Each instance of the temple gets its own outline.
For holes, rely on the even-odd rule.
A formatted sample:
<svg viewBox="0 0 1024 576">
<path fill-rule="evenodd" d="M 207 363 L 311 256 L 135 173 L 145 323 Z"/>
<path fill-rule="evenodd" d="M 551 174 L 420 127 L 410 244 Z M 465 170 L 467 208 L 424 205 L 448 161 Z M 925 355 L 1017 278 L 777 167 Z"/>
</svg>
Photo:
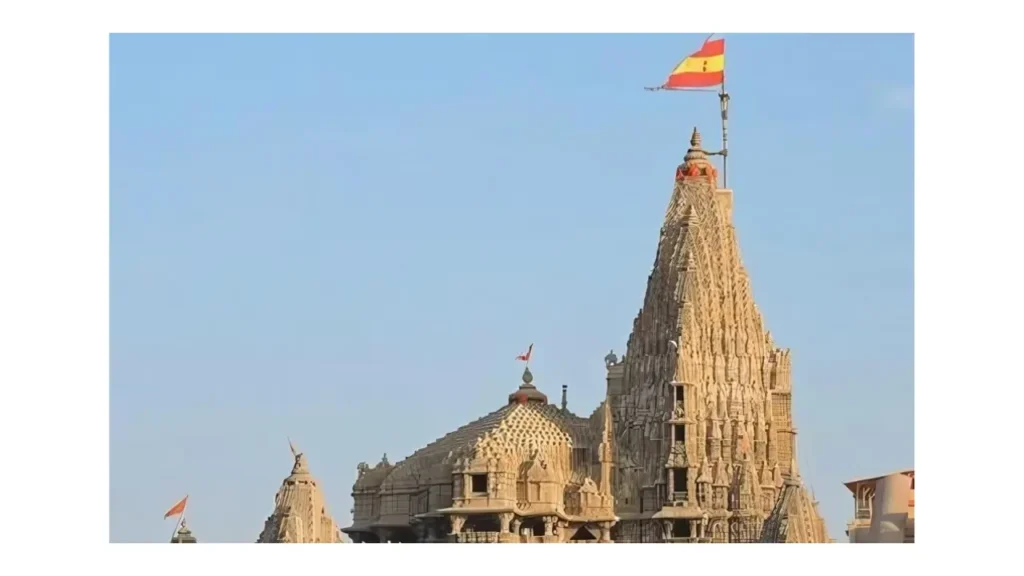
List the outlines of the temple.
<svg viewBox="0 0 1024 576">
<path fill-rule="evenodd" d="M 337 526 L 327 510 L 324 497 L 316 481 L 309 472 L 307 460 L 303 453 L 296 452 L 293 447 L 294 464 L 290 475 L 286 477 L 276 495 L 274 510 L 265 522 L 264 528 L 258 538 L 257 543 L 339 543 L 343 541 Z"/>
<path fill-rule="evenodd" d="M 599 409 L 587 419 L 576 416 L 563 407 L 554 406 L 533 383 L 533 376 L 527 367 L 520 386 L 509 395 L 506 403 L 495 411 L 435 441 L 393 467 L 385 458 L 373 468 L 360 463 L 353 493 L 355 504 L 353 526 L 343 530 L 356 542 L 610 542 L 610 529 L 615 520 L 611 494 L 610 411 Z"/>
<path fill-rule="evenodd" d="M 504 406 L 424 447 L 393 466 L 385 458 L 373 468 L 360 463 L 352 495 L 355 501 L 353 525 L 343 530 L 357 542 L 667 542 L 680 543 L 829 542 L 822 519 L 801 482 L 796 465 L 796 428 L 793 421 L 790 352 L 775 345 L 753 300 L 750 281 L 741 260 L 732 217 L 733 192 L 717 187 L 717 174 L 695 128 L 683 163 L 679 166 L 642 307 L 633 324 L 623 359 L 607 355 L 606 400 L 586 419 L 553 404 L 534 385 L 529 369 Z"/>
</svg>

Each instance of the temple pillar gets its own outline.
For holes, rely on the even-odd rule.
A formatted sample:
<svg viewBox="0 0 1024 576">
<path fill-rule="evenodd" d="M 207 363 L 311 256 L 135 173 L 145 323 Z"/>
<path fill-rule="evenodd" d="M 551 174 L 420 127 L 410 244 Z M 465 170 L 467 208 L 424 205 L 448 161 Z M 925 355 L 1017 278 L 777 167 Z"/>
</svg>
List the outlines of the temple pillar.
<svg viewBox="0 0 1024 576">
<path fill-rule="evenodd" d="M 498 514 L 499 519 L 500 523 L 500 533 L 506 534 L 510 532 L 510 525 L 515 515 L 511 512 L 504 512 Z"/>
<path fill-rule="evenodd" d="M 454 514 L 449 516 L 451 525 L 451 535 L 457 535 L 461 533 L 462 528 L 466 522 L 467 516 L 460 514 Z"/>
</svg>

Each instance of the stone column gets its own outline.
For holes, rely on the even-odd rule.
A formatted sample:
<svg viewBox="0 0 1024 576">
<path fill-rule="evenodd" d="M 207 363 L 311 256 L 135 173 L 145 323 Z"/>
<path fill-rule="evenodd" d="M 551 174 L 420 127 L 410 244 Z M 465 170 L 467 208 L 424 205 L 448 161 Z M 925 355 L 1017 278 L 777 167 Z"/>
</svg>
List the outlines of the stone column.
<svg viewBox="0 0 1024 576">
<path fill-rule="evenodd" d="M 612 522 L 602 522 L 600 525 L 600 535 L 599 542 L 603 542 L 605 543 L 612 542 L 611 536 L 611 532 Z"/>
<path fill-rule="evenodd" d="M 687 479 L 688 503 L 691 505 L 697 505 L 696 481 L 697 473 L 697 468 L 692 465 L 688 467 Z"/>
<path fill-rule="evenodd" d="M 456 535 L 460 533 L 465 523 L 467 518 L 465 515 L 458 514 L 450 515 L 451 529 L 451 534 Z"/>
<path fill-rule="evenodd" d="M 514 516 L 510 523 L 510 531 L 517 536 L 520 535 L 521 520 L 517 517 Z"/>
<path fill-rule="evenodd" d="M 510 525 L 515 515 L 511 512 L 504 512 L 498 514 L 500 522 L 500 533 L 506 534 L 510 532 Z"/>
<path fill-rule="evenodd" d="M 557 517 L 548 516 L 544 516 L 543 520 L 545 532 L 545 536 L 554 536 L 554 525 Z"/>
</svg>

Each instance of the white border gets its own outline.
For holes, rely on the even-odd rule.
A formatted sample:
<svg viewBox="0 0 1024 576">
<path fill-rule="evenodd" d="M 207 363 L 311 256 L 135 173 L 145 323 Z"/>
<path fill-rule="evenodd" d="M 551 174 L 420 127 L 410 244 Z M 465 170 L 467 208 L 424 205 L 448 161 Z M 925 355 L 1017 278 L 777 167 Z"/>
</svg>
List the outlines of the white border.
<svg viewBox="0 0 1024 576">
<path fill-rule="evenodd" d="M 977 1 L 951 17 L 933 2 L 927 5 L 928 26 L 909 2 L 631 2 L 602 8 L 591 2 L 388 2 L 360 3 L 179 0 L 175 2 L 122 2 L 8 3 L 0 20 L 4 81 L 0 222 L 4 275 L 0 313 L 2 332 L 3 431 L 10 451 L 2 473 L 7 496 L 1 537 L 8 563 L 44 565 L 72 574 L 88 566 L 108 573 L 285 572 L 314 567 L 327 571 L 405 570 L 506 573 L 554 569 L 569 559 L 564 569 L 627 573 L 643 567 L 677 571 L 683 553 L 687 569 L 846 573 L 854 570 L 947 567 L 949 555 L 994 565 L 1002 548 L 986 552 L 982 562 L 966 544 L 976 539 L 1013 537 L 999 509 L 1012 503 L 1018 448 L 999 445 L 1018 414 L 1021 379 L 1014 362 L 1020 337 L 1009 332 L 1020 325 L 1019 287 L 1007 275 L 1021 260 L 1008 249 L 1020 244 L 1015 149 L 1005 138 L 1019 135 L 1020 113 L 1014 106 L 1016 67 L 1001 61 L 1017 41 L 1016 33 L 996 31 L 1010 19 L 983 11 Z M 105 545 L 108 538 L 108 33 L 204 31 L 432 31 L 601 31 L 670 32 L 917 31 L 916 46 L 916 297 L 916 393 L 918 399 L 916 469 L 925 471 L 917 492 L 917 545 L 897 547 L 672 547 L 619 545 L 592 547 L 308 547 Z M 849 166 L 849 176 L 871 184 L 871 167 Z M 985 31 L 965 31 L 969 17 L 985 18 Z M 956 31 L 945 36 L 920 29 Z"/>
</svg>

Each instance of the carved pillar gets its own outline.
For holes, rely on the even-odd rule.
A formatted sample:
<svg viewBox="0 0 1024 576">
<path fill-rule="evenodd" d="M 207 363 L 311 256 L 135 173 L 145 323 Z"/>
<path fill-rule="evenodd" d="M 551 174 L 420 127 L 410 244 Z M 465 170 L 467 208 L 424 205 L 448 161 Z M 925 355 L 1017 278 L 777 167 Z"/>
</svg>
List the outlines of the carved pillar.
<svg viewBox="0 0 1024 576">
<path fill-rule="evenodd" d="M 687 478 L 688 504 L 693 505 L 697 505 L 697 492 L 696 488 L 697 468 L 691 465 L 688 468 Z"/>
<path fill-rule="evenodd" d="M 504 534 L 509 533 L 510 529 L 510 524 L 513 519 L 514 515 L 512 512 L 503 512 L 498 514 L 500 522 L 500 532 Z"/>
<path fill-rule="evenodd" d="M 666 542 L 671 538 L 672 532 L 672 520 L 662 520 L 662 540 Z"/>
<path fill-rule="evenodd" d="M 510 524 L 510 532 L 516 535 L 519 535 L 520 533 L 521 520 L 517 517 L 512 517 Z"/>
<path fill-rule="evenodd" d="M 555 522 L 557 518 L 552 516 L 543 517 L 544 530 L 545 536 L 554 536 L 554 528 Z"/>
<path fill-rule="evenodd" d="M 611 535 L 612 522 L 603 522 L 599 524 L 600 528 L 600 535 L 599 542 L 607 543 L 612 542 Z"/>
<path fill-rule="evenodd" d="M 461 533 L 462 528 L 465 524 L 467 517 L 464 515 L 458 514 L 454 514 L 449 516 L 451 525 L 451 530 L 450 534 L 455 535 Z"/>
</svg>

